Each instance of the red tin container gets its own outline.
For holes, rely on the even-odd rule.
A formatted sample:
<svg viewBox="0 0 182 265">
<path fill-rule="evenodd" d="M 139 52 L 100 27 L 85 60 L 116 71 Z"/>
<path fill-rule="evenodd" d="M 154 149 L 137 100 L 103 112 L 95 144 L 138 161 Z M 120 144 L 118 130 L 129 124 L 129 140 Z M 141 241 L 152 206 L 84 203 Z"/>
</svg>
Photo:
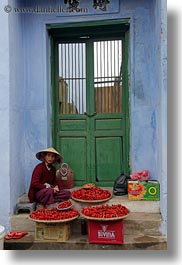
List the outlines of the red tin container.
<svg viewBox="0 0 182 265">
<path fill-rule="evenodd" d="M 89 243 L 109 244 L 124 244 L 124 222 L 123 220 L 113 221 L 96 221 L 88 220 L 88 239 Z"/>
</svg>

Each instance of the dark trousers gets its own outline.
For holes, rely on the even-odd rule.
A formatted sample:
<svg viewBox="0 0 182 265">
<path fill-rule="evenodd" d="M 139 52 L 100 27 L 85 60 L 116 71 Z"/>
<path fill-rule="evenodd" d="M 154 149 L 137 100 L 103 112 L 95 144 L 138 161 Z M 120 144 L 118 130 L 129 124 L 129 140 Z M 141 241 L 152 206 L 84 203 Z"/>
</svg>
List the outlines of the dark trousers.
<svg viewBox="0 0 182 265">
<path fill-rule="evenodd" d="M 38 202 L 44 205 L 48 205 L 56 202 L 60 202 L 65 201 L 69 199 L 71 195 L 70 191 L 61 189 L 57 192 L 54 193 L 54 192 L 53 188 L 46 188 L 41 190 L 36 193 L 36 198 L 37 202 Z"/>
</svg>

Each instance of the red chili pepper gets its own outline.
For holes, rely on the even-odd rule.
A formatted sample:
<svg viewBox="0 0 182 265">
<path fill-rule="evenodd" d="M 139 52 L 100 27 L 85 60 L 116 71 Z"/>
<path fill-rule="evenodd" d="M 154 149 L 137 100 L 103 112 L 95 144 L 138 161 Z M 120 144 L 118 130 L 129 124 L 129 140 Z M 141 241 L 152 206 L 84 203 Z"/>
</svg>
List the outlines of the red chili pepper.
<svg viewBox="0 0 182 265">
<path fill-rule="evenodd" d="M 111 195 L 110 191 L 102 189 L 99 187 L 94 187 L 90 189 L 85 190 L 87 189 L 82 188 L 72 192 L 72 196 L 75 198 L 83 200 L 101 200 L 109 198 Z"/>
<path fill-rule="evenodd" d="M 65 211 L 58 211 L 57 209 L 47 210 L 49 209 L 44 209 L 42 210 L 38 210 L 34 211 L 30 214 L 30 218 L 37 220 L 48 220 L 46 221 L 56 220 L 71 219 L 69 218 L 76 217 L 78 215 L 78 211 L 73 209 Z"/>
<path fill-rule="evenodd" d="M 60 209 L 64 209 L 69 207 L 73 204 L 72 203 L 69 199 L 68 201 L 65 201 L 58 204 L 57 208 Z"/>
<path fill-rule="evenodd" d="M 110 206 L 106 204 L 107 205 L 89 206 L 85 208 L 82 208 L 82 214 L 86 215 L 84 216 L 99 218 L 110 218 L 121 217 L 127 215 L 129 212 L 129 210 L 124 206 L 120 204 L 116 205 L 112 205 Z"/>
</svg>

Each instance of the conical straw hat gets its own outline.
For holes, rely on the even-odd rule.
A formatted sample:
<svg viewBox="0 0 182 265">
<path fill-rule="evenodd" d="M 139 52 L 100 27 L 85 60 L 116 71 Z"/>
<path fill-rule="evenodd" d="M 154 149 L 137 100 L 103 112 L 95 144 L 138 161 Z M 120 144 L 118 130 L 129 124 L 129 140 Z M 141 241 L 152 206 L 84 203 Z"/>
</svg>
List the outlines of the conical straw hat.
<svg viewBox="0 0 182 265">
<path fill-rule="evenodd" d="M 55 163 L 56 163 L 60 164 L 63 160 L 63 158 L 59 152 L 52 147 L 50 147 L 48 148 L 40 151 L 36 154 L 36 158 L 40 160 L 40 161 L 44 161 L 44 160 L 45 153 L 53 153 L 57 156 L 56 157 Z"/>
</svg>

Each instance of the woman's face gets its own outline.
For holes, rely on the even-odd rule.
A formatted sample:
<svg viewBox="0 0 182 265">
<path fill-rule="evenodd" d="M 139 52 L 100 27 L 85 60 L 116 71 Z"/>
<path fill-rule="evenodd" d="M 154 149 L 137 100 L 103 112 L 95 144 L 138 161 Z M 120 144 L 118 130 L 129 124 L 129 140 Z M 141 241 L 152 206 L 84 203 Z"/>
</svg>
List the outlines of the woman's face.
<svg viewBox="0 0 182 265">
<path fill-rule="evenodd" d="M 56 161 L 55 160 L 56 157 L 54 153 L 47 153 L 44 158 L 46 163 L 51 164 L 52 164 Z"/>
</svg>

